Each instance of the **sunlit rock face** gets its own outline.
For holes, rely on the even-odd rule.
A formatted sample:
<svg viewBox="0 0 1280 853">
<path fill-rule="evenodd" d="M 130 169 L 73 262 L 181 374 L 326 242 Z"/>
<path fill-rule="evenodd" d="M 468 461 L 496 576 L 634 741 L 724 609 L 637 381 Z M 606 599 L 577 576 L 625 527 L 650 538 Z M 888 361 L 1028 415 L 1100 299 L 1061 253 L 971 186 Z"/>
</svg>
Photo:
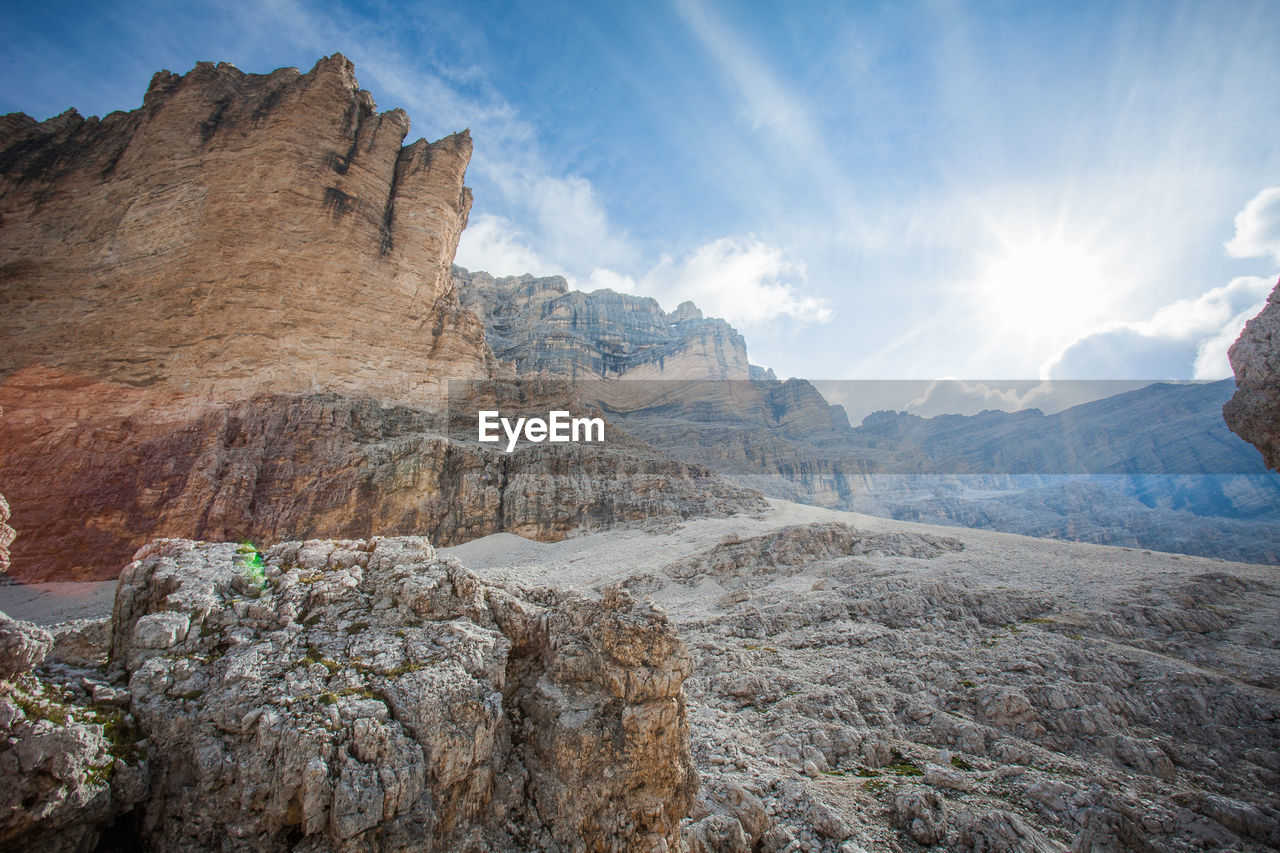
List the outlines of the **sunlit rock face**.
<svg viewBox="0 0 1280 853">
<path fill-rule="evenodd" d="M 447 377 L 486 375 L 491 361 L 479 324 L 458 309 L 448 268 L 472 203 L 463 178 L 473 148 L 468 133 L 402 146 L 410 123 L 401 109 L 378 114 L 369 93 L 358 88 L 350 61 L 334 54 L 303 75 L 291 67 L 263 75 L 246 74 L 228 64 L 201 63 L 186 75 L 156 74 L 139 109 L 86 120 L 73 111 L 41 123 L 17 113 L 0 123 L 0 208 L 5 236 L 0 258 L 7 309 L 0 318 L 0 376 L 37 364 L 73 375 L 220 400 L 258 391 L 353 390 L 400 402 L 432 401 Z"/>
<path fill-rule="evenodd" d="M 1237 382 L 1236 394 L 1223 408 L 1223 415 L 1232 430 L 1259 449 L 1270 468 L 1280 470 L 1280 280 L 1261 313 L 1247 323 L 1240 336 L 1229 350 L 1229 357 Z"/>
</svg>

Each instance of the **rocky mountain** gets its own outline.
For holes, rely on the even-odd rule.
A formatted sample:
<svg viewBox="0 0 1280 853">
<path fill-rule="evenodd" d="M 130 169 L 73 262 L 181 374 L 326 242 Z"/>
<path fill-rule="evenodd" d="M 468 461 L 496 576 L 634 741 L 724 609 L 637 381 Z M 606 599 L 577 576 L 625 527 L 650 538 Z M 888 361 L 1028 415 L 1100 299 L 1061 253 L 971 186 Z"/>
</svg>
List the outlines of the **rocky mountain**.
<svg viewBox="0 0 1280 853">
<path fill-rule="evenodd" d="M 654 299 L 604 290 L 588 293 L 570 290 L 564 277 L 509 276 L 496 279 L 483 271 L 473 273 L 455 265 L 452 272 L 463 304 L 483 322 L 487 338 L 497 357 L 512 364 L 520 375 L 543 374 L 576 379 L 753 379 L 743 337 L 722 319 L 706 318 L 692 302 L 684 302 L 668 315 Z"/>
<path fill-rule="evenodd" d="M 1256 452 L 1226 429 L 1219 412 L 1230 391 L 1229 383 L 1156 384 L 1047 415 L 1038 410 L 926 417 L 882 410 L 852 428 L 842 407 L 830 405 L 812 384 L 802 379 L 779 380 L 748 364 L 746 381 L 732 381 L 742 372 L 705 357 L 706 346 L 686 344 L 688 332 L 713 328 L 742 341 L 723 321 L 705 321 L 692 305 L 665 316 L 654 301 L 602 291 L 591 294 L 569 291 L 563 278 L 493 277 L 454 268 L 462 302 L 482 318 L 493 349 L 523 376 L 552 375 L 576 378 L 576 390 L 630 432 L 678 459 L 707 467 L 772 496 L 902 518 L 1243 560 L 1280 562 L 1280 479 L 1268 475 Z M 604 382 L 605 377 L 648 381 Z M 747 364 L 744 346 L 738 366 Z"/>
<path fill-rule="evenodd" d="M 707 465 L 771 495 L 899 518 L 1259 562 L 1280 563 L 1280 478 L 1266 471 L 1255 450 L 1229 432 L 1218 413 L 1231 392 L 1230 383 L 1157 384 L 1048 415 L 1037 410 L 923 417 L 903 412 L 876 412 L 854 428 L 822 418 L 812 385 L 789 380 L 796 388 L 776 410 L 800 429 L 722 402 L 743 395 L 724 389 L 703 389 L 678 412 L 660 407 L 628 411 L 619 418 L 631 431 L 679 458 Z M 691 411 L 717 411 L 711 418 L 690 417 Z M 776 393 L 780 386 L 766 384 L 763 394 Z"/>
<path fill-rule="evenodd" d="M 1028 851 L 1268 851 L 1280 846 L 1279 590 L 1272 567 L 908 523 L 774 501 L 764 511 L 641 530 L 608 530 L 545 544 L 502 533 L 438 552 L 418 537 L 286 542 L 269 548 L 162 539 L 145 547 L 119 577 L 113 605 L 74 623 L 47 607 L 48 627 L 0 621 L 0 850 L 130 849 L 255 850 L 684 850 L 690 853 L 860 853 L 883 850 Z"/>
<path fill-rule="evenodd" d="M 157 73 L 139 109 L 86 120 L 73 111 L 41 123 L 21 114 L 0 118 L 0 290 L 6 309 L 0 316 L 0 483 L 21 523 L 13 551 L 13 573 L 24 579 L 108 577 L 155 535 L 267 541 L 314 536 L 429 533 L 442 544 L 501 529 L 554 538 L 572 529 L 671 514 L 756 505 L 758 496 L 691 465 L 673 462 L 640 442 L 620 440 L 600 449 L 506 453 L 451 438 L 447 427 L 450 381 L 500 379 L 510 373 L 489 350 L 480 321 L 459 303 L 450 265 L 472 201 L 463 181 L 472 146 L 468 133 L 404 145 L 409 119 L 400 109 L 379 114 L 345 58 L 335 54 L 304 74 L 289 68 L 259 76 L 204 62 L 186 75 Z M 578 404 L 557 396 L 543 408 Z"/>
<path fill-rule="evenodd" d="M 1237 387 L 1235 394 L 1223 407 L 1223 415 L 1232 430 L 1259 449 L 1271 469 L 1280 470 L 1280 279 L 1263 310 L 1249 322 L 1229 351 L 1229 357 L 1235 375 Z"/>
</svg>

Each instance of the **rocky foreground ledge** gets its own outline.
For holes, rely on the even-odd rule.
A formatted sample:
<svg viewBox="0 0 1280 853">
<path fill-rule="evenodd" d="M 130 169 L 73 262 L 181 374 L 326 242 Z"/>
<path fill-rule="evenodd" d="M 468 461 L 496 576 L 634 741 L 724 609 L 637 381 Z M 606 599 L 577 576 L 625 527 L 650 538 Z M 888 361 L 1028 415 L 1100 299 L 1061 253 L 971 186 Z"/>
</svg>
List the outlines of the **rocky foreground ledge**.
<svg viewBox="0 0 1280 853">
<path fill-rule="evenodd" d="M 690 755 L 683 686 L 692 666 L 689 653 L 662 612 L 616 588 L 595 601 L 574 593 L 483 582 L 449 558 L 439 558 L 423 538 L 288 542 L 259 553 L 251 547 L 167 539 L 145 546 L 120 577 L 106 658 L 106 623 L 84 622 L 50 632 L 0 616 L 0 849 L 53 851 L 144 847 L 163 850 L 675 850 L 698 783 Z"/>
</svg>

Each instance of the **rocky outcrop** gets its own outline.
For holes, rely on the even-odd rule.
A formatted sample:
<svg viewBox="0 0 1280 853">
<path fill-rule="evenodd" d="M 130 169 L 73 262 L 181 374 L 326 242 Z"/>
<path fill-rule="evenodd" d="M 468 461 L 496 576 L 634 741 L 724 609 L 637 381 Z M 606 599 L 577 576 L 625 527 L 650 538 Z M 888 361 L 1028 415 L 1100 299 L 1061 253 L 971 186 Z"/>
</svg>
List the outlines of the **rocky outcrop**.
<svg viewBox="0 0 1280 853">
<path fill-rule="evenodd" d="M 9 499 L 25 524 L 16 555 L 25 579 L 106 577 L 156 532 L 242 536 L 281 520 L 305 533 L 324 530 L 338 516 L 349 530 L 360 513 L 357 494 L 336 495 L 328 488 L 388 481 L 386 470 L 352 474 L 360 459 L 309 457 L 331 449 L 335 410 L 306 395 L 326 391 L 428 407 L 442 405 L 449 377 L 489 377 L 495 364 L 476 319 L 458 305 L 448 269 L 472 201 L 463 181 L 472 146 L 467 132 L 401 147 L 409 126 L 403 110 L 378 113 L 368 92 L 358 89 L 349 60 L 334 54 L 303 75 L 293 68 L 257 75 L 203 62 L 186 75 L 156 74 L 139 109 L 86 120 L 73 111 L 41 123 L 21 114 L 0 122 L 0 293 L 7 308 L 0 315 L 0 406 L 0 466 Z M 264 475 L 243 457 L 265 448 L 283 457 L 286 475 Z M 272 484 L 302 491 L 289 506 L 273 505 Z M 312 499 L 330 512 L 312 517 L 297 505 Z M 320 475 L 329 465 L 339 469 L 326 483 Z M 345 516 L 334 501 L 352 505 Z"/>
<path fill-rule="evenodd" d="M 71 691 L 31 672 L 44 661 L 55 641 L 47 631 L 0 613 L 0 776 L 5 780 L 0 789 L 0 850 L 59 853 L 94 849 L 102 833 L 145 794 L 146 766 L 134 748 L 130 726 L 125 714 L 100 693 L 101 703 L 93 704 L 82 690 L 78 702 Z"/>
<path fill-rule="evenodd" d="M 690 837 L 705 850 L 806 849 L 825 851 L 919 849 L 1003 851 L 1273 849 L 1280 843 L 1280 776 L 1275 612 L 1280 590 L 1263 568 L 965 532 L 963 550 L 919 551 L 903 548 L 842 555 L 843 524 L 794 525 L 681 557 L 675 566 L 702 566 L 696 598 L 678 583 L 657 590 L 696 656 L 688 687 L 694 754 L 703 780 Z M 908 529 L 891 526 L 874 535 L 910 542 Z M 746 790 L 731 808 L 721 792 L 735 785 Z M 761 847 L 741 842 L 763 828 Z"/>
<path fill-rule="evenodd" d="M 667 314 L 654 299 L 604 290 L 587 293 L 570 290 L 564 277 L 509 276 L 496 279 L 484 272 L 473 273 L 455 265 L 452 272 L 463 304 L 483 322 L 488 340 L 497 357 L 512 364 L 520 375 L 550 375 L 576 379 L 751 379 L 744 338 L 722 319 L 706 318 L 692 302 L 685 302 Z"/>
<path fill-rule="evenodd" d="M 1229 358 L 1235 375 L 1237 388 L 1233 397 L 1223 407 L 1223 417 L 1234 432 L 1258 448 L 1270 468 L 1280 471 L 1280 280 L 1258 316 L 1249 321 L 1229 351 Z"/>
<path fill-rule="evenodd" d="M 750 578 L 774 578 L 799 573 L 803 567 L 816 561 L 873 554 L 926 559 L 934 558 L 948 551 L 961 551 L 964 544 L 955 538 L 902 532 L 873 534 L 845 524 L 828 522 L 788 527 L 778 532 L 742 540 L 732 536 L 711 549 L 665 567 L 664 574 L 685 583 L 695 583 L 712 576 L 724 587 L 733 589 L 745 586 Z"/>
<path fill-rule="evenodd" d="M 0 493 L 0 573 L 8 573 L 11 561 L 9 548 L 16 537 L 16 531 L 6 523 L 10 518 L 10 508 L 4 496 Z"/>
<path fill-rule="evenodd" d="M 122 574 L 112 621 L 112 660 L 128 683 L 134 713 L 152 754 L 150 793 L 136 822 L 136 843 L 164 850 L 461 850 L 674 850 L 697 783 L 690 757 L 682 684 L 690 672 L 690 656 L 663 614 L 615 589 L 594 601 L 573 593 L 484 583 L 453 561 L 438 559 L 424 539 L 287 542 L 260 553 L 251 547 L 164 539 L 148 545 Z"/>
<path fill-rule="evenodd" d="M 727 505 L 752 506 L 760 497 L 634 442 L 583 451 L 500 454 L 455 440 L 445 423 L 450 380 L 506 377 L 485 341 L 483 325 L 459 303 L 450 266 L 472 199 L 463 181 L 472 146 L 468 133 L 402 146 L 409 120 L 400 109 L 379 114 L 345 58 L 335 54 L 304 74 L 286 68 L 262 76 L 204 62 L 186 75 L 156 74 L 140 109 L 87 120 L 72 112 L 41 123 L 17 114 L 0 120 L 0 294 L 6 307 L 0 315 L 0 407 L 0 481 L 23 525 L 14 560 L 24 580 L 110 578 L 137 548 L 157 535 L 254 540 L 426 532 L 445 544 L 501 530 L 552 539 L 574 529 Z"/>
</svg>

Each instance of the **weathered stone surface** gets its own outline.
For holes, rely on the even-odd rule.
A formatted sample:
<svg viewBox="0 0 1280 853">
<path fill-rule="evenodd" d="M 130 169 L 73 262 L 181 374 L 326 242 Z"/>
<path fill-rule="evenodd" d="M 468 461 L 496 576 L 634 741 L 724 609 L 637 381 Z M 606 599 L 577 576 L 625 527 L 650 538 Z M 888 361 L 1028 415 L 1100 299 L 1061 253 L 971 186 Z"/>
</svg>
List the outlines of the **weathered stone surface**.
<svg viewBox="0 0 1280 853">
<path fill-rule="evenodd" d="M 454 266 L 453 273 L 462 303 L 485 324 L 487 338 L 497 357 L 512 363 L 520 375 L 544 374 L 577 379 L 746 379 L 751 377 L 744 338 L 722 319 L 704 317 L 692 302 L 684 302 L 668 315 L 654 299 L 604 290 L 591 292 L 571 291 L 564 277 L 509 276 L 500 278 Z"/>
<path fill-rule="evenodd" d="M 30 670 L 43 660 L 53 645 L 53 638 L 48 631 L 30 623 L 12 619 L 6 614 L 0 611 L 0 679 L 7 680 Z"/>
<path fill-rule="evenodd" d="M 1280 470 L 1280 280 L 1258 316 L 1249 321 L 1228 354 L 1235 375 L 1237 388 L 1233 397 L 1223 406 L 1223 416 L 1232 430 L 1259 449 L 1270 469 Z"/>
<path fill-rule="evenodd" d="M 128 736 L 128 723 L 123 712 L 76 700 L 66 689 L 32 673 L 54 643 L 49 632 L 0 613 L 0 780 L 0 851 L 40 851 L 44 853 L 69 853 L 94 849 L 101 832 L 145 793 L 145 763 L 140 763 Z"/>
<path fill-rule="evenodd" d="M 0 573 L 8 572 L 11 563 L 10 548 L 16 536 L 16 531 L 6 523 L 10 518 L 10 508 L 4 496 L 0 493 Z"/>
<path fill-rule="evenodd" d="M 805 566 L 817 561 L 874 554 L 929 559 L 946 552 L 963 550 L 963 543 L 956 538 L 901 532 L 873 534 L 842 523 L 814 523 L 789 527 L 777 533 L 742 540 L 728 538 L 709 550 L 670 564 L 663 570 L 668 576 L 686 583 L 693 583 L 709 576 L 731 589 L 743 584 L 767 582 L 774 578 L 803 571 Z"/>
<path fill-rule="evenodd" d="M 0 421 L 0 461 L 12 497 L 24 507 L 24 528 L 32 533 L 15 542 L 15 575 L 26 580 L 110 578 L 143 543 L 156 536 L 197 536 L 216 541 L 248 539 L 266 543 L 306 537 L 425 533 L 446 545 L 504 530 L 539 539 L 559 539 L 575 529 L 607 527 L 657 516 L 672 518 L 727 513 L 761 504 L 759 496 L 696 465 L 674 461 L 639 442 L 612 433 L 606 445 L 523 446 L 512 453 L 447 438 L 439 413 L 347 395 L 261 395 L 237 402 L 205 405 L 194 418 L 185 402 L 141 412 L 147 392 L 102 385 L 88 392 L 99 404 L 96 410 L 67 418 L 86 393 L 82 383 L 29 369 L 9 379 L 10 396 L 31 396 Z"/>
<path fill-rule="evenodd" d="M 484 583 L 452 561 L 437 559 L 424 538 L 288 542 L 259 553 L 241 546 L 162 539 L 147 546 L 121 575 L 113 619 L 112 661 L 128 679 L 134 713 L 153 750 L 151 787 L 139 824 L 142 843 L 165 849 L 251 850 L 482 849 L 505 850 L 651 850 L 675 848 L 695 789 L 682 686 L 692 667 L 688 653 L 663 614 L 615 589 L 596 602 L 571 593 Z"/>
</svg>

